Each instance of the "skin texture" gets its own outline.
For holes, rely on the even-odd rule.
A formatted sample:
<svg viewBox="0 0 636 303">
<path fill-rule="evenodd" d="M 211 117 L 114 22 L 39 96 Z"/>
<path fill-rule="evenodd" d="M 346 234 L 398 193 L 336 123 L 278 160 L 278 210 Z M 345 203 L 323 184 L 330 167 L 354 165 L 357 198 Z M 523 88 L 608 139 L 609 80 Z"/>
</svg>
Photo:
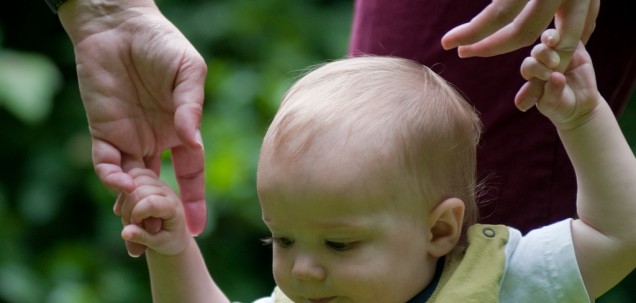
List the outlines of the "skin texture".
<svg viewBox="0 0 636 303">
<path fill-rule="evenodd" d="M 209 276 L 194 240 L 177 227 L 184 221 L 192 234 L 199 234 L 206 226 L 203 178 L 203 146 L 198 131 L 203 99 L 203 85 L 206 72 L 205 62 L 183 35 L 162 15 L 152 1 L 86 1 L 70 0 L 61 7 L 59 16 L 74 46 L 80 89 L 93 140 L 93 157 L 96 173 L 106 186 L 122 193 L 115 206 L 115 213 L 121 213 L 125 228 L 122 234 L 132 255 L 138 255 L 151 246 L 148 258 L 153 284 L 153 293 L 157 300 L 196 302 L 200 300 L 228 302 Z M 441 42 L 445 48 L 459 47 L 459 56 L 491 56 L 531 44 L 554 15 L 558 35 L 549 36 L 543 47 L 554 51 L 536 50 L 520 70 L 529 83 L 519 93 L 516 103 L 522 111 L 534 105 L 555 124 L 577 170 L 579 189 L 578 207 L 580 219 L 573 223 L 573 237 L 582 274 L 591 297 L 598 297 L 633 269 L 635 265 L 634 202 L 635 160 L 609 110 L 597 91 L 589 58 L 580 45 L 571 63 L 570 58 L 580 40 L 586 41 L 593 30 L 599 1 L 546 1 L 497 0 L 467 24 L 450 31 Z M 309 222 L 307 226 L 293 226 L 292 244 L 280 240 L 278 229 L 286 230 L 278 204 L 290 206 L 286 194 L 272 202 L 264 202 L 265 218 L 285 252 L 276 249 L 275 275 L 283 290 L 300 301 L 307 297 L 336 296 L 353 302 L 367 300 L 356 285 L 359 267 L 354 263 L 339 267 L 337 262 L 325 263 L 324 277 L 331 277 L 351 287 L 353 293 L 324 293 L 310 288 L 305 294 L 299 280 L 321 278 L 320 260 L 341 244 L 310 231 L 312 225 L 331 225 L 332 222 Z M 378 219 L 383 231 L 370 231 L 369 250 L 363 250 L 370 256 L 391 255 L 383 266 L 385 270 L 398 264 L 394 246 L 406 245 L 405 239 L 390 232 L 404 229 L 424 256 L 409 250 L 404 259 L 422 265 L 423 271 L 406 269 L 396 280 L 402 281 L 406 298 L 417 288 L 429 282 L 433 260 L 449 251 L 454 245 L 459 207 L 456 200 L 451 200 L 441 209 L 433 208 L 427 218 L 420 218 L 426 229 L 421 238 L 414 222 L 396 219 L 397 213 L 383 216 L 351 206 L 352 221 L 356 222 L 362 214 Z M 152 184 L 148 179 L 157 180 L 161 151 L 171 149 L 181 196 L 171 195 L 159 184 Z M 331 198 L 304 201 L 324 217 L 338 217 L 321 208 L 327 203 L 345 199 L 336 195 Z M 369 286 L 378 285 L 379 273 L 367 272 Z M 374 298 L 381 301 L 404 300 L 400 295 Z M 183 240 L 174 245 L 173 231 Z M 180 221 L 180 206 L 185 220 Z M 551 60 L 558 55 L 558 64 Z"/>
<path fill-rule="evenodd" d="M 111 1 L 95 0 L 68 0 L 59 8 L 59 17 L 74 46 L 80 90 L 92 138 L 92 152 L 95 171 L 102 182 L 115 192 L 132 192 L 136 186 L 129 171 L 140 167 L 149 168 L 159 175 L 161 154 L 164 150 L 171 149 L 173 164 L 183 201 L 189 229 L 195 234 L 202 233 L 206 224 L 203 145 L 199 131 L 206 71 L 205 61 L 191 44 L 161 13 L 152 0 Z M 571 53 L 580 39 L 586 41 L 593 30 L 599 4 L 598 0 L 527 1 L 519 0 L 496 0 L 469 23 L 461 25 L 447 33 L 441 43 L 447 49 L 457 47 L 461 57 L 490 56 L 507 52 L 532 43 L 556 13 L 556 24 L 563 38 L 558 48 L 565 53 Z M 542 92 L 542 85 L 533 79 L 525 89 L 527 98 L 538 99 Z M 146 248 L 127 242 L 130 255 L 141 255 Z M 122 201 L 118 199 L 113 210 L 120 215 Z M 158 230 L 158 223 L 146 222 L 154 231 Z M 566 67 L 568 59 L 562 55 L 562 65 Z M 123 224 L 130 223 L 123 217 Z"/>
<path fill-rule="evenodd" d="M 59 9 L 59 17 L 74 46 L 79 85 L 92 139 L 92 152 L 95 171 L 103 183 L 112 190 L 119 192 L 131 192 L 137 187 L 129 171 L 139 167 L 149 168 L 159 175 L 161 154 L 165 149 L 170 149 L 175 173 L 180 189 L 189 228 L 196 235 L 204 230 L 206 222 L 204 183 L 204 153 L 199 127 L 203 101 L 203 88 L 206 72 L 206 66 L 204 60 L 189 42 L 159 11 L 153 1 L 84 1 L 70 0 Z M 146 249 L 142 246 L 127 243 L 130 255 L 140 255 Z M 114 210 L 119 215 L 121 208 L 121 199 L 117 200 Z M 149 226 L 154 225 L 156 231 L 158 222 L 148 222 Z M 124 218 L 124 224 L 130 223 Z"/>
<path fill-rule="evenodd" d="M 350 148 L 340 148 L 346 139 L 336 130 L 314 139 L 311 150 L 305 152 L 300 160 L 282 160 L 266 153 L 260 157 L 258 189 L 264 221 L 272 233 L 274 278 L 283 292 L 295 302 L 314 302 L 327 299 L 331 302 L 377 302 L 381 303 L 406 302 L 428 285 L 433 275 L 437 259 L 452 249 L 457 242 L 461 228 L 463 204 L 458 198 L 443 202 L 433 208 L 404 184 L 405 174 L 396 166 L 395 155 L 380 153 L 374 144 L 356 144 Z"/>
<path fill-rule="evenodd" d="M 636 190 L 633 185 L 636 178 L 636 159 L 625 139 L 609 106 L 597 89 L 591 60 L 582 43 L 579 44 L 566 71 L 562 73 L 555 70 L 559 60 L 558 51 L 551 45 L 558 45 L 559 33 L 555 30 L 547 30 L 542 36 L 543 44 L 535 47 L 532 52 L 532 56 L 526 59 L 522 66 L 522 75 L 528 79 L 545 79 L 544 94 L 535 102 L 538 110 L 550 119 L 556 128 L 576 171 L 578 188 L 577 197 L 577 210 L 579 219 L 572 222 L 572 235 L 578 264 L 588 293 L 592 299 L 597 298 L 615 285 L 636 267 L 636 224 L 633 219 L 636 214 Z M 517 99 L 527 102 L 521 90 Z"/>
<path fill-rule="evenodd" d="M 446 49 L 458 48 L 458 55 L 463 58 L 476 56 L 481 57 L 487 57 L 507 53 L 532 44 L 539 38 L 541 34 L 553 20 L 560 38 L 557 44 L 551 45 L 560 58 L 558 66 L 554 66 L 555 71 L 563 72 L 569 64 L 572 54 L 581 40 L 585 44 L 594 30 L 600 6 L 600 0 L 560 0 L 556 1 L 546 0 L 529 1 L 523 0 L 495 0 L 469 22 L 455 27 L 445 34 L 441 40 L 442 46 Z M 517 101 L 518 108 L 523 111 L 531 108 L 525 105 L 534 103 L 542 95 L 545 82 L 545 77 L 529 79 L 521 89 L 520 94 L 529 100 L 523 102 Z"/>
<path fill-rule="evenodd" d="M 422 192 L 409 190 L 395 156 L 381 141 L 376 144 L 359 144 L 374 141 L 368 136 L 344 136 L 338 127 L 317 134 L 299 157 L 282 157 L 265 141 L 259 162 L 258 189 L 265 223 L 271 231 L 274 248 L 273 272 L 279 288 L 295 302 L 405 302 L 430 282 L 436 260 L 454 248 L 461 233 L 463 202 L 453 197 L 432 205 L 422 202 Z M 564 74 L 549 67 L 557 65 L 558 52 L 549 45 L 559 40 L 558 31 L 547 31 L 542 38 L 545 43 L 537 47 L 522 68 L 522 74 L 531 79 L 548 76 L 543 94 L 535 105 L 555 126 L 576 170 L 578 185 L 577 209 L 580 219 L 572 220 L 572 237 L 578 265 L 590 298 L 595 299 L 615 285 L 636 267 L 636 189 L 633 185 L 636 178 L 636 159 L 625 139 L 611 110 L 597 90 L 590 58 L 581 42 Z M 149 170 L 136 168 L 130 171 L 139 185 L 137 190 L 125 195 L 122 209 L 131 222 L 122 231 L 122 238 L 149 247 L 147 257 L 155 302 L 228 302 L 207 271 L 207 267 L 190 233 L 184 226 L 183 206 L 176 195 Z M 162 220 L 162 230 L 151 234 L 139 225 L 150 217 Z"/>
<path fill-rule="evenodd" d="M 122 214 L 128 218 L 130 223 L 125 225 L 121 233 L 122 238 L 129 242 L 149 248 L 145 255 L 148 265 L 151 279 L 153 302 L 159 303 L 166 302 L 201 302 L 230 303 L 228 299 L 218 287 L 211 277 L 193 235 L 186 226 L 185 210 L 182 202 L 172 189 L 161 181 L 152 170 L 140 168 L 134 168 L 128 172 L 138 187 L 132 192 L 123 194 L 122 201 Z M 143 222 L 151 218 L 162 221 L 159 232 L 149 232 L 144 226 Z"/>
</svg>

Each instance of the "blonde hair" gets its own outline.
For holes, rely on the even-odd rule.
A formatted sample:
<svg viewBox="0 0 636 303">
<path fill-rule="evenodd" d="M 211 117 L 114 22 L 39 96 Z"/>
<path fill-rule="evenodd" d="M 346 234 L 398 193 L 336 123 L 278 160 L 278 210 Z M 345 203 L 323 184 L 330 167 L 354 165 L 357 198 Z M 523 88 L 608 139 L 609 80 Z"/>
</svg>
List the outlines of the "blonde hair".
<svg viewBox="0 0 636 303">
<path fill-rule="evenodd" d="M 410 60 L 390 57 L 369 57 L 346 58 L 319 66 L 295 83 L 287 93 L 264 139 L 261 155 L 265 152 L 270 156 L 291 160 L 300 157 L 311 145 L 315 137 L 322 132 L 344 125 L 356 130 L 342 135 L 357 136 L 371 136 L 385 148 L 390 148 L 399 159 L 400 169 L 407 174 L 406 182 L 423 196 L 428 203 L 435 205 L 447 198 L 455 197 L 464 201 L 466 208 L 464 219 L 464 228 L 474 223 L 477 217 L 476 196 L 476 147 L 481 131 L 481 123 L 474 110 L 450 84 L 428 68 Z"/>
</svg>

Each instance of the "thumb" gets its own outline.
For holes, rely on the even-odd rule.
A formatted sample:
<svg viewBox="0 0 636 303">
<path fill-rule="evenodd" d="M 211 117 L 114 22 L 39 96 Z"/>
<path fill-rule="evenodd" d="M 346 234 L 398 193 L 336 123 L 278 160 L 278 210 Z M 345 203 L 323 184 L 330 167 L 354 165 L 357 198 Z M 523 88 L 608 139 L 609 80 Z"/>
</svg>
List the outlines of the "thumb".
<svg viewBox="0 0 636 303">
<path fill-rule="evenodd" d="M 126 242 L 126 246 L 128 253 L 132 257 L 139 257 L 144 253 L 149 242 L 150 235 L 144 229 L 137 225 L 133 224 L 129 224 L 122 229 L 121 236 Z"/>
<path fill-rule="evenodd" d="M 135 186 L 134 181 L 131 176 L 124 172 L 122 168 L 122 156 L 120 151 L 116 147 L 101 139 L 93 138 L 92 141 L 92 155 L 95 171 L 99 178 L 104 184 L 107 187 L 116 191 L 132 192 Z"/>
</svg>

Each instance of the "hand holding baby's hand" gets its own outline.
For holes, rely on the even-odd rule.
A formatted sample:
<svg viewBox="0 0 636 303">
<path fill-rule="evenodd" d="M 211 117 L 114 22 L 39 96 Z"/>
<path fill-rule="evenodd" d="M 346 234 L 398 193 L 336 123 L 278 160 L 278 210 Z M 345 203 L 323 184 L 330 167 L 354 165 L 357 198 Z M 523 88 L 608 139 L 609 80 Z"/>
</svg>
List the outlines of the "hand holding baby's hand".
<svg viewBox="0 0 636 303">
<path fill-rule="evenodd" d="M 122 208 L 122 215 L 124 226 L 121 235 L 124 240 L 144 246 L 161 254 L 174 255 L 183 251 L 188 243 L 190 235 L 186 227 L 184 211 L 180 200 L 171 188 L 162 182 L 151 170 L 143 169 L 134 169 L 130 173 L 134 178 L 136 189 L 125 198 Z M 146 226 L 145 222 L 157 219 L 161 221 L 161 226 Z"/>
<path fill-rule="evenodd" d="M 575 127 L 584 121 L 587 114 L 591 112 L 599 103 L 602 99 L 598 92 L 590 57 L 580 42 L 566 71 L 562 73 L 555 71 L 560 62 L 559 54 L 554 48 L 559 42 L 559 37 L 556 29 L 545 30 L 541 38 L 542 43 L 535 46 L 532 51 L 530 56 L 523 61 L 521 68 L 521 75 L 529 82 L 521 88 L 515 99 L 515 103 L 519 109 L 525 111 L 536 105 L 539 111 L 546 116 L 559 128 L 570 128 Z M 544 87 L 529 84 L 546 81 Z M 543 92 L 529 91 L 534 88 L 539 87 Z M 539 99 L 531 97 L 540 95 Z"/>
</svg>

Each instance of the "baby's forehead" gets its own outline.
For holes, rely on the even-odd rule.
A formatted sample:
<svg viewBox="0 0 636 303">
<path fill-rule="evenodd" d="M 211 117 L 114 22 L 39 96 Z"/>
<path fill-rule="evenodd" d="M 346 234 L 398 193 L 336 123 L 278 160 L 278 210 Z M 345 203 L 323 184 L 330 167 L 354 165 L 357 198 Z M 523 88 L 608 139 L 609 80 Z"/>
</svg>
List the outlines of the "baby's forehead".
<svg viewBox="0 0 636 303">
<path fill-rule="evenodd" d="M 348 145 L 341 142 L 337 144 L 314 144 L 300 155 L 292 158 L 283 158 L 273 152 L 262 157 L 259 166 L 258 184 L 260 193 L 277 192 L 281 195 L 297 197 L 299 203 L 310 200 L 313 196 L 319 198 L 323 201 L 333 201 L 341 204 L 343 210 L 349 209 L 361 212 L 392 209 L 410 213 L 415 209 L 421 209 L 424 203 L 423 199 L 416 199 L 417 193 L 411 185 L 409 174 L 400 167 L 395 151 L 390 149 L 372 148 L 372 144 L 367 146 L 355 144 Z M 321 139 L 316 137 L 316 143 L 321 143 Z"/>
</svg>

